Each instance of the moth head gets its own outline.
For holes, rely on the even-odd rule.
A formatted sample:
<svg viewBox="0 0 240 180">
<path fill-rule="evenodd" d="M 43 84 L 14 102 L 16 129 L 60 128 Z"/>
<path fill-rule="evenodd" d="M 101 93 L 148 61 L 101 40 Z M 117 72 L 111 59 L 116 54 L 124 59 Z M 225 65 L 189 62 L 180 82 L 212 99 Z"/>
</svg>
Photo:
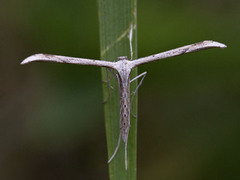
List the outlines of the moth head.
<svg viewBox="0 0 240 180">
<path fill-rule="evenodd" d="M 119 58 L 118 56 L 118 61 L 123 60 L 128 60 L 127 57 L 128 56 L 120 56 Z"/>
</svg>

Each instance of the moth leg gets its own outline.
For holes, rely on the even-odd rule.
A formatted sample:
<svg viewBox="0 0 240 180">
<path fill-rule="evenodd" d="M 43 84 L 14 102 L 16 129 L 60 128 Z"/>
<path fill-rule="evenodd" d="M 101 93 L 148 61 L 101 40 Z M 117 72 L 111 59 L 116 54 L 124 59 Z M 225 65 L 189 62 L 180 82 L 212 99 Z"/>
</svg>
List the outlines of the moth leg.
<svg viewBox="0 0 240 180">
<path fill-rule="evenodd" d="M 119 135 L 118 143 L 116 148 L 112 156 L 111 157 L 108 161 L 109 164 L 115 156 L 120 146 L 121 138 L 121 132 Z"/>
<path fill-rule="evenodd" d="M 141 85 L 142 85 L 142 83 L 147 73 L 148 72 L 144 72 L 142 73 L 131 80 L 130 79 L 130 83 L 136 80 L 141 77 L 142 77 L 134 92 L 132 94 L 131 102 L 130 107 L 132 107 L 133 100 L 136 94 L 136 93 Z M 136 118 L 136 114 L 135 116 L 131 111 L 132 116 Z"/>
<path fill-rule="evenodd" d="M 125 170 L 127 170 L 127 140 L 125 143 Z"/>
<path fill-rule="evenodd" d="M 101 81 L 108 84 L 108 94 L 107 98 L 102 102 L 105 104 L 107 102 L 110 97 L 111 88 L 112 90 L 113 88 L 110 83 L 109 72 L 108 74 L 109 70 L 114 76 L 115 78 L 116 76 L 116 74 L 114 74 L 113 70 L 109 68 L 106 68 L 106 76 L 107 78 L 105 82 L 105 80 Z"/>
</svg>

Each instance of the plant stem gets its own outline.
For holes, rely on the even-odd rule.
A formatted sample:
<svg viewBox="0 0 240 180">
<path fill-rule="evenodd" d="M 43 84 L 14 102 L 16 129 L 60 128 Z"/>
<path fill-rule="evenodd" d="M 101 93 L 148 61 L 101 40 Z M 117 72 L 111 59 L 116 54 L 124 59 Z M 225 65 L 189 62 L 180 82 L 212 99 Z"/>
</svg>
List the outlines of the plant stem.
<svg viewBox="0 0 240 180">
<path fill-rule="evenodd" d="M 136 18 L 137 7 L 136 6 L 136 0 L 98 0 L 100 31 L 100 38 L 101 60 L 117 61 L 118 56 L 128 56 L 128 59 L 131 59 L 130 42 L 128 37 L 131 29 L 133 27 L 132 45 L 133 59 L 137 58 Z M 119 114 L 119 93 L 117 79 L 113 77 L 111 73 L 107 73 L 106 69 L 102 67 L 103 92 L 103 96 L 106 101 L 104 105 L 105 120 L 108 154 L 108 159 L 112 155 L 116 147 L 120 131 L 119 122 L 120 119 Z M 109 174 L 110 180 L 136 180 L 136 159 L 137 123 L 137 119 L 131 115 L 131 125 L 128 140 L 128 169 L 125 171 L 124 158 L 124 144 L 122 141 L 118 152 L 112 161 L 109 165 Z M 132 105 L 131 112 L 135 115 L 137 115 L 137 96 L 136 94 Z M 136 88 L 137 82 L 131 82 L 131 93 Z M 134 69 L 131 74 L 131 78 L 137 76 L 137 69 Z M 107 82 L 110 82 L 111 89 Z"/>
</svg>

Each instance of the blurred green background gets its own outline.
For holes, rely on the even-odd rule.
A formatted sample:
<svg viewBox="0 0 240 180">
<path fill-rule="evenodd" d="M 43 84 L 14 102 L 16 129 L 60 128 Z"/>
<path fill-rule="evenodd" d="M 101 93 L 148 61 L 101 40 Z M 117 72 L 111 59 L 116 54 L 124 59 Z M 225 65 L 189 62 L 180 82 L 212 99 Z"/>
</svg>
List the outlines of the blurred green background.
<svg viewBox="0 0 240 180">
<path fill-rule="evenodd" d="M 106 139 L 105 134 L 100 68 L 96 67 L 41 63 L 35 63 L 19 66 L 20 62 L 28 56 L 39 52 L 71 56 L 99 59 L 99 38 L 97 8 L 96 0 L 83 1 L 79 0 L 66 1 L 40 0 L 0 0 L 0 7 L 0 157 L 0 180 L 31 180 L 108 179 Z M 138 0 L 138 58 L 203 40 L 215 40 L 229 45 L 227 49 L 214 49 L 181 56 L 141 66 L 139 72 L 147 71 L 148 73 L 139 91 L 138 152 L 138 179 L 165 180 L 240 180 L 240 58 L 239 52 L 240 32 L 240 1 L 236 0 L 169 0 Z"/>
</svg>

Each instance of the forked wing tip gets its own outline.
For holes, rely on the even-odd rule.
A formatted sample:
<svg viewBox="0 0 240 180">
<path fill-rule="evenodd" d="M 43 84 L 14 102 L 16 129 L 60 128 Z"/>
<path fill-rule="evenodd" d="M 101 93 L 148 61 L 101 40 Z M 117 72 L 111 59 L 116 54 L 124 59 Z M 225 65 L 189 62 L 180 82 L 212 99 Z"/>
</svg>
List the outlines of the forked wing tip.
<svg viewBox="0 0 240 180">
<path fill-rule="evenodd" d="M 210 40 L 205 40 L 207 41 L 202 41 L 208 44 L 209 46 L 221 48 L 226 48 L 227 46 L 225 44 L 214 41 Z"/>
<path fill-rule="evenodd" d="M 61 57 L 57 55 L 44 54 L 40 53 L 39 54 L 35 54 L 31 56 L 28 57 L 21 62 L 21 64 L 25 64 L 36 61 L 47 62 L 63 63 L 65 62 L 63 58 L 65 57 Z"/>
<path fill-rule="evenodd" d="M 23 60 L 20 64 L 22 65 L 35 61 L 41 60 L 41 56 L 44 54 L 35 54 L 31 56 L 30 56 Z"/>
</svg>

